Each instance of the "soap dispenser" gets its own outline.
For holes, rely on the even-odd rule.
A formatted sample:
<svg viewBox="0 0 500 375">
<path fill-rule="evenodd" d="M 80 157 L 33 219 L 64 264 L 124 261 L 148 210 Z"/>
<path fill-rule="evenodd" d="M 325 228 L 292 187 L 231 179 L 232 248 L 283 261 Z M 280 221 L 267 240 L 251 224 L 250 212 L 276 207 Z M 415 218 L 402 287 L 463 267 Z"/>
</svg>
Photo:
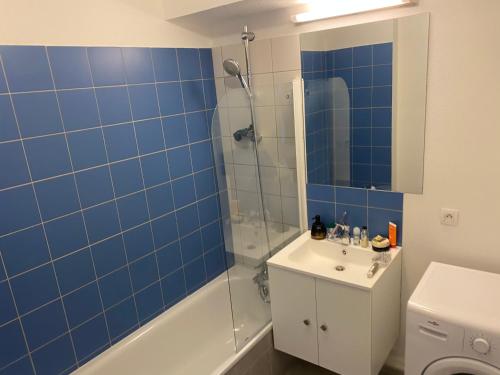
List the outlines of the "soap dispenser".
<svg viewBox="0 0 500 375">
<path fill-rule="evenodd" d="M 321 222 L 320 217 L 320 215 L 317 215 L 314 217 L 314 221 L 311 227 L 311 238 L 314 239 L 321 240 L 326 238 L 326 229 L 325 225 Z"/>
</svg>

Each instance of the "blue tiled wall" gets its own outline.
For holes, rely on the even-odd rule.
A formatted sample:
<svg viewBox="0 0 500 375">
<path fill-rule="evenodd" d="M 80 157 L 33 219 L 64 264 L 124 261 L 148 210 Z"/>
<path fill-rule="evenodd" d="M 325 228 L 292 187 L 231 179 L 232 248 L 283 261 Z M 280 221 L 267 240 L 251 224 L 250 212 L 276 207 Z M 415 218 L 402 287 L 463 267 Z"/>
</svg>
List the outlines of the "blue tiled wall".
<svg viewBox="0 0 500 375">
<path fill-rule="evenodd" d="M 376 190 L 370 190 L 357 188 L 337 187 L 326 185 L 307 184 L 307 203 L 308 217 L 311 219 L 317 214 L 321 215 L 322 220 L 325 225 L 341 220 L 344 212 L 347 212 L 346 222 L 352 228 L 357 227 L 367 226 L 368 228 L 370 239 L 379 234 L 386 236 L 388 235 L 388 225 L 389 221 L 396 223 L 398 244 L 402 245 L 403 213 L 403 194 L 401 193 Z"/>
<path fill-rule="evenodd" d="M 95 48 L 24 46 L 1 46 L 0 55 L 0 374 L 57 374 L 73 370 L 203 285 L 225 269 L 221 223 L 210 137 L 210 122 L 216 100 L 210 49 Z"/>
<path fill-rule="evenodd" d="M 390 189 L 391 183 L 392 90 L 392 42 L 351 48 L 326 51 L 302 51 L 302 70 L 306 88 L 313 84 L 317 86 L 319 81 L 338 76 L 344 80 L 349 90 L 351 107 L 351 156 L 351 177 L 350 186 L 367 187 L 374 185 L 381 189 Z M 311 163 L 308 159 L 308 177 L 310 182 L 322 184 L 333 184 L 331 172 L 334 168 L 331 164 L 333 157 L 330 149 L 334 135 L 331 131 L 334 117 L 332 105 L 324 95 L 306 96 L 306 140 L 308 147 L 308 158 L 311 157 Z M 308 101 L 315 102 L 307 105 Z"/>
</svg>

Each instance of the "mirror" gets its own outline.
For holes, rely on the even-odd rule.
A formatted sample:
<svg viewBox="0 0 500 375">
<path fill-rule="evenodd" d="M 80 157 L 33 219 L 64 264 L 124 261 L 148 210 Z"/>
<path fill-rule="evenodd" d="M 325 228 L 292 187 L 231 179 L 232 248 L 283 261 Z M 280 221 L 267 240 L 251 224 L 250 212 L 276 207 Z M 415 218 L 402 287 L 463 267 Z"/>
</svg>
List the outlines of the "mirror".
<svg viewBox="0 0 500 375">
<path fill-rule="evenodd" d="M 304 94 L 307 183 L 387 190 L 422 194 L 428 42 L 429 14 L 411 16 L 371 23 L 302 34 L 300 38 Z"/>
</svg>

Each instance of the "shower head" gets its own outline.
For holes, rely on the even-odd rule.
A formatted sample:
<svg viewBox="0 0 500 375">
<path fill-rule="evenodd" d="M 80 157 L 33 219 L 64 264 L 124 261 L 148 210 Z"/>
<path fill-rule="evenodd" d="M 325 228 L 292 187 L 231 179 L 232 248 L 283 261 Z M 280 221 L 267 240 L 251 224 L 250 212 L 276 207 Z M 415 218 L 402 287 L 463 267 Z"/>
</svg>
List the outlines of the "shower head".
<svg viewBox="0 0 500 375">
<path fill-rule="evenodd" d="M 229 75 L 234 76 L 241 76 L 241 70 L 239 64 L 236 60 L 230 58 L 225 60 L 224 59 L 223 66 L 224 69 Z"/>
<path fill-rule="evenodd" d="M 230 58 L 223 61 L 223 67 L 224 69 L 229 75 L 234 76 L 238 78 L 242 87 L 244 88 L 246 92 L 250 99 L 252 96 L 251 91 L 247 83 L 241 74 L 241 71 L 239 63 L 235 60 Z"/>
</svg>

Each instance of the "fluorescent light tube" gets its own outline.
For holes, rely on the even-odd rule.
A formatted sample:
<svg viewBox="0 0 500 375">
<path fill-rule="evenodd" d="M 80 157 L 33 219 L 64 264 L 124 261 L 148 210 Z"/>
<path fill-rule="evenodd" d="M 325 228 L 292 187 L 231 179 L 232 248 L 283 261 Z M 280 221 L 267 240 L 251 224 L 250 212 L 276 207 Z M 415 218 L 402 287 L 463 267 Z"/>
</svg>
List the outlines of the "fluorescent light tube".
<svg viewBox="0 0 500 375">
<path fill-rule="evenodd" d="M 310 10 L 306 12 L 293 15 L 291 18 L 293 23 L 301 23 L 353 14 L 392 7 L 396 7 L 406 5 L 412 3 L 414 0 L 311 0 L 309 3 Z"/>
</svg>

